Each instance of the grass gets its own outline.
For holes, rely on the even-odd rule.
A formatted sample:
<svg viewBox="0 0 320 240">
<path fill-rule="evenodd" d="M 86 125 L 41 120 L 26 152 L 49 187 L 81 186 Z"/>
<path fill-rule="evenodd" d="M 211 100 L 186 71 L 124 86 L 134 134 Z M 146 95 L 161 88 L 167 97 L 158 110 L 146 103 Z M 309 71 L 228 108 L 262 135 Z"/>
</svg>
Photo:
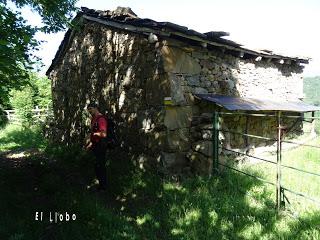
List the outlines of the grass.
<svg viewBox="0 0 320 240">
<path fill-rule="evenodd" d="M 84 189 L 85 184 L 91 180 L 93 173 L 92 158 L 87 154 L 76 148 L 66 148 L 55 146 L 46 146 L 46 142 L 40 138 L 33 144 L 28 143 L 29 139 L 39 137 L 39 131 L 35 129 L 25 130 L 9 126 L 0 135 L 0 151 L 7 151 L 21 149 L 28 147 L 43 149 L 42 152 L 24 158 L 25 165 L 18 167 L 3 166 L 0 172 L 0 239 L 140 239 L 267 239 L 320 239 L 320 213 L 316 211 L 293 218 L 285 214 L 278 214 L 275 210 L 273 194 L 267 187 L 260 182 L 237 173 L 226 171 L 224 174 L 207 179 L 196 177 L 174 182 L 150 172 L 142 172 L 135 169 L 130 163 L 125 151 L 114 154 L 108 166 L 108 191 L 104 194 L 98 194 Z M 76 221 L 51 224 L 47 221 L 40 222 L 34 221 L 35 211 L 42 211 L 46 213 L 53 211 L 75 213 L 77 217 Z M 254 169 L 249 172 L 259 175 L 263 174 Z"/>
<path fill-rule="evenodd" d="M 296 148 L 282 152 L 282 165 L 293 167 L 302 170 L 319 174 L 320 172 L 320 148 L 308 146 L 299 146 L 290 144 L 292 146 L 296 146 Z M 284 187 L 303 194 L 320 201 L 320 177 L 301 172 L 290 168 L 282 167 L 282 179 L 281 183 Z M 291 203 L 287 206 L 297 212 L 310 214 L 308 213 L 320 210 L 320 205 L 289 192 L 287 190 L 285 193 Z M 263 162 L 259 162 L 258 164 L 248 165 L 243 167 L 250 170 L 255 170 L 259 172 L 263 178 L 272 182 L 276 182 L 276 166 L 277 165 Z M 306 143 L 308 144 L 320 147 L 320 137 L 318 136 L 314 139 Z M 265 158 L 274 162 L 277 162 L 276 155 L 265 154 Z M 316 121 L 315 130 L 319 136 L 320 130 L 319 121 Z M 304 131 L 309 132 L 311 125 L 306 123 L 304 125 Z M 274 187 L 272 187 L 274 195 L 275 194 Z M 297 138 L 292 140 L 297 141 Z M 303 135 L 302 137 L 298 139 L 303 139 Z"/>
<path fill-rule="evenodd" d="M 11 124 L 2 129 L 0 129 L 0 152 L 11 150 L 28 149 L 32 148 L 36 149 L 43 150 L 47 144 L 47 142 L 42 136 L 42 132 L 40 127 L 38 126 L 32 126 L 29 128 L 25 128 L 20 125 L 15 124 Z"/>
<path fill-rule="evenodd" d="M 304 194 L 320 201 L 320 177 L 297 171 L 293 169 L 282 167 L 282 179 L 281 183 L 284 187 Z M 288 151 L 284 151 L 282 154 L 282 165 L 290 166 L 302 170 L 319 174 L 320 172 L 320 149 L 304 146 Z M 287 207 L 291 207 L 294 211 L 302 213 L 308 213 L 320 210 L 320 205 L 296 195 L 286 191 L 285 193 L 292 204 Z M 257 164 L 247 164 L 242 167 L 246 169 L 258 171 L 263 178 L 271 182 L 276 182 L 277 172 L 276 164 L 261 162 Z M 308 143 L 316 146 L 320 146 L 320 137 L 317 138 Z M 267 155 L 266 159 L 276 162 L 276 156 Z M 275 199 L 275 187 L 272 186 L 271 188 Z"/>
</svg>

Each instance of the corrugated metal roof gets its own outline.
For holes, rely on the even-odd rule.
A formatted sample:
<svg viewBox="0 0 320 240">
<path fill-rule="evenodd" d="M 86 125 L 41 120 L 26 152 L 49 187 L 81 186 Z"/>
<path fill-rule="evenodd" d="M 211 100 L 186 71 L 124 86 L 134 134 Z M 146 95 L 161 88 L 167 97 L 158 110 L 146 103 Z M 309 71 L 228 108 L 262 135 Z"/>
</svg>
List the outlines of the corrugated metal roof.
<svg viewBox="0 0 320 240">
<path fill-rule="evenodd" d="M 212 102 L 229 110 L 233 111 L 233 110 L 256 111 L 277 111 L 298 112 L 302 112 L 319 111 L 320 107 L 308 104 L 301 101 L 299 102 L 281 102 L 264 99 L 245 98 L 226 96 L 222 95 L 206 94 L 195 94 L 195 96 L 199 98 L 207 101 Z"/>
</svg>

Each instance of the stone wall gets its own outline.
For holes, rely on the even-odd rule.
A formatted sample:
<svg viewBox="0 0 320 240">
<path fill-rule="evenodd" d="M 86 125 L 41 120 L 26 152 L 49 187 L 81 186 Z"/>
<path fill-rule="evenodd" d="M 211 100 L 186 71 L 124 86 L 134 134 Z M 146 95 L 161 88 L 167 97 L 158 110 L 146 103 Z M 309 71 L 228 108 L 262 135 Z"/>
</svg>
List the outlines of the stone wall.
<svg viewBox="0 0 320 240">
<path fill-rule="evenodd" d="M 303 97 L 302 78 L 302 67 L 292 62 L 287 62 L 282 64 L 275 60 L 266 60 L 244 59 L 218 49 L 209 50 L 184 44 L 178 41 L 169 40 L 164 42 L 162 52 L 164 63 L 164 68 L 172 82 L 175 89 L 172 99 L 173 105 L 166 112 L 166 116 L 175 115 L 176 120 L 188 115 L 188 121 L 173 130 L 179 134 L 172 135 L 175 144 L 184 147 L 178 150 L 171 149 L 170 153 L 164 152 L 164 162 L 172 163 L 172 158 L 180 158 L 182 153 L 186 155 L 185 167 L 193 172 L 207 175 L 211 173 L 212 163 L 212 114 L 214 110 L 225 111 L 207 103 L 195 100 L 192 94 L 197 93 L 210 93 L 233 96 L 273 99 L 274 100 L 297 100 Z M 258 135 L 276 139 L 277 122 L 275 117 L 264 117 L 224 116 L 220 118 L 222 130 Z M 256 147 L 274 144 L 274 141 L 267 141 L 245 137 L 234 134 L 220 133 L 220 139 L 222 147 L 249 152 Z M 287 120 L 283 125 L 288 126 L 292 125 L 293 121 Z"/>
<path fill-rule="evenodd" d="M 159 67 L 159 45 L 148 43 L 148 36 L 130 33 L 114 29 L 109 29 L 101 25 L 87 22 L 78 30 L 74 32 L 62 61 L 58 63 L 49 76 L 52 80 L 53 102 L 54 113 L 56 120 L 52 139 L 66 144 L 82 142 L 89 129 L 90 117 L 85 109 L 89 101 L 95 101 L 99 103 L 101 112 L 106 112 L 113 117 L 117 125 L 117 133 L 121 143 L 121 151 L 125 152 L 139 162 L 143 168 L 143 162 L 157 159 L 156 152 L 158 148 L 162 146 L 164 113 L 161 107 L 164 97 L 170 95 L 170 88 L 168 84 L 166 75 Z M 149 155 L 143 154 L 148 151 Z"/>
<path fill-rule="evenodd" d="M 64 56 L 51 72 L 49 76 L 52 80 L 54 113 L 56 120 L 53 139 L 64 143 L 81 142 L 88 131 L 89 117 L 85 108 L 89 101 L 97 101 L 102 111 L 112 115 L 118 127 L 118 136 L 121 142 L 120 150 L 139 167 L 153 166 L 167 173 L 182 173 L 210 174 L 212 166 L 212 112 L 216 110 L 214 105 L 201 102 L 194 98 L 194 93 L 211 93 L 238 96 L 254 97 L 261 96 L 276 98 L 295 99 L 302 96 L 302 88 L 301 67 L 293 64 L 281 64 L 271 61 L 257 61 L 250 59 L 244 60 L 217 49 L 210 50 L 171 39 L 161 39 L 157 42 L 149 42 L 147 36 L 109 28 L 99 24 L 87 22 L 78 29 L 73 31 Z M 274 119 L 266 120 L 263 124 L 259 119 L 240 117 L 227 117 L 223 119 L 222 128 L 234 131 L 242 131 L 249 125 L 248 132 L 253 134 L 259 132 L 266 136 L 271 136 L 275 133 L 270 131 L 270 126 L 276 125 Z M 235 148 L 242 148 L 258 145 L 262 143 L 228 135 L 222 135 L 221 140 L 223 145 Z M 164 97 L 171 97 L 173 106 L 165 106 Z"/>
</svg>

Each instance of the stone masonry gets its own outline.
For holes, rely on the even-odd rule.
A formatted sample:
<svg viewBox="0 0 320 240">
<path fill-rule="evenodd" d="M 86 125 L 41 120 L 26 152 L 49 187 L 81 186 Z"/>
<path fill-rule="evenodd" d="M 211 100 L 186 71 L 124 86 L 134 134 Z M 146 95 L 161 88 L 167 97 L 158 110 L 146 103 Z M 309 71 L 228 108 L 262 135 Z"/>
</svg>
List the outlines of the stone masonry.
<svg viewBox="0 0 320 240">
<path fill-rule="evenodd" d="M 88 132 L 89 118 L 85 109 L 89 101 L 98 101 L 102 111 L 113 117 L 118 125 L 117 129 L 121 144 L 115 151 L 125 151 L 139 168 L 155 167 L 167 173 L 189 172 L 209 175 L 212 168 L 212 113 L 218 107 L 200 101 L 194 97 L 194 93 L 210 93 L 242 97 L 269 98 L 282 100 L 297 100 L 303 97 L 302 90 L 302 67 L 294 61 L 281 63 L 277 60 L 248 58 L 244 58 L 217 48 L 209 48 L 179 39 L 158 36 L 154 42 L 147 35 L 110 27 L 95 22 L 84 20 L 78 29 L 72 30 L 64 43 L 66 47 L 60 60 L 52 67 L 48 75 L 52 81 L 54 115 L 56 119 L 53 135 L 54 140 L 68 144 L 76 142 L 81 143 Z M 239 116 L 221 118 L 223 129 L 242 132 L 245 130 L 249 133 L 259 133 L 264 136 L 274 136 L 275 132 L 269 130 L 276 125 L 275 119 L 261 119 Z M 220 138 L 224 146 L 243 149 L 252 146 L 260 146 L 265 143 L 231 135 L 222 134 Z M 167 96 L 171 98 L 172 104 L 166 106 L 164 100 Z"/>
</svg>

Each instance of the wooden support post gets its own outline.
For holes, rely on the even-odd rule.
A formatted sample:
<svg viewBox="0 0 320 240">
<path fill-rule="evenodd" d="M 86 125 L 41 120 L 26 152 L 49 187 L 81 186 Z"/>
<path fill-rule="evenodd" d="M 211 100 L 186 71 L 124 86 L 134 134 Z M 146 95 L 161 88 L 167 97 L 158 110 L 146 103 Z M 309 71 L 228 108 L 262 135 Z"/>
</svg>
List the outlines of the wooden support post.
<svg viewBox="0 0 320 240">
<path fill-rule="evenodd" d="M 38 106 L 36 106 L 35 109 L 36 116 L 39 121 L 40 119 L 41 116 L 40 115 L 40 110 Z"/>
<path fill-rule="evenodd" d="M 6 110 L 5 111 L 7 115 L 7 118 L 10 122 L 11 118 L 10 111 Z"/>
</svg>

